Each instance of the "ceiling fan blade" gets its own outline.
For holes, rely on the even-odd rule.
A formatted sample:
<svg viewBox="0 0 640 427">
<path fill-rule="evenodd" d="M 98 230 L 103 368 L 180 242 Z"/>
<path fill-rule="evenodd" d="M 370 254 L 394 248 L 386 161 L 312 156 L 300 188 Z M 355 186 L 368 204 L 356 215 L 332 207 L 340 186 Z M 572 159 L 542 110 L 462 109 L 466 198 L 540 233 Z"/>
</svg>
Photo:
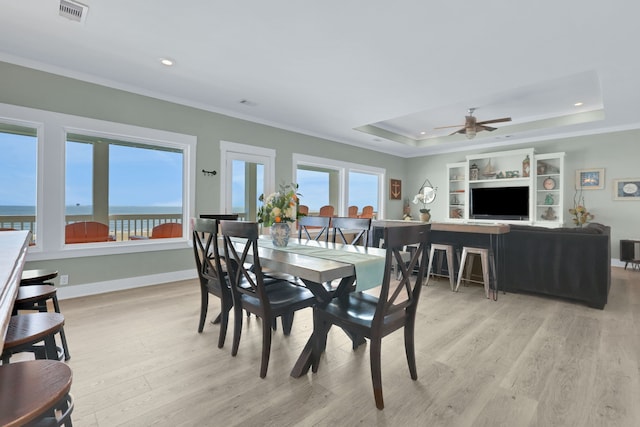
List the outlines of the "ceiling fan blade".
<svg viewBox="0 0 640 427">
<path fill-rule="evenodd" d="M 477 124 L 476 127 L 476 131 L 483 131 L 481 130 L 489 131 L 493 131 L 497 129 L 498 128 L 486 126 L 485 125 Z"/>
<path fill-rule="evenodd" d="M 512 120 L 510 117 L 506 117 L 504 118 L 500 118 L 496 119 L 488 120 L 477 122 L 477 124 L 482 125 L 487 124 L 504 122 L 508 122 Z"/>
<path fill-rule="evenodd" d="M 443 129 L 447 128 L 460 127 L 464 126 L 464 124 L 460 124 L 458 125 L 454 125 L 438 127 L 432 128 L 435 129 Z"/>
<path fill-rule="evenodd" d="M 464 127 L 460 129 L 459 129 L 448 135 L 449 136 L 451 136 L 457 134 L 466 134 L 466 128 Z M 448 126 L 451 127 L 453 126 Z"/>
</svg>

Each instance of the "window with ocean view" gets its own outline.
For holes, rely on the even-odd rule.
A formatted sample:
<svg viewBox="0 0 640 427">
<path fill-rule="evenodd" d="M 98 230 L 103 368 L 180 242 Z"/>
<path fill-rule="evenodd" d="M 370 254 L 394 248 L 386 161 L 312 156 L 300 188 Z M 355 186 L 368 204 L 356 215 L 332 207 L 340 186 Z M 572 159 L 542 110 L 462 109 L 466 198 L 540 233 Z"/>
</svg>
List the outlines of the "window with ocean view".
<svg viewBox="0 0 640 427">
<path fill-rule="evenodd" d="M 36 242 L 37 235 L 36 230 L 37 219 L 36 215 L 37 197 L 37 156 L 38 148 L 37 129 L 5 123 L 0 123 L 0 169 L 0 224 L 0 229 L 30 230 L 32 234 L 32 243 Z"/>
<path fill-rule="evenodd" d="M 68 133 L 66 144 L 65 189 L 65 243 L 84 243 L 104 241 L 123 241 L 172 237 L 182 237 L 183 209 L 183 152 L 179 149 L 73 133 Z M 166 223 L 176 223 L 173 227 L 162 225 Z M 84 238 L 77 233 L 85 234 Z"/>
</svg>

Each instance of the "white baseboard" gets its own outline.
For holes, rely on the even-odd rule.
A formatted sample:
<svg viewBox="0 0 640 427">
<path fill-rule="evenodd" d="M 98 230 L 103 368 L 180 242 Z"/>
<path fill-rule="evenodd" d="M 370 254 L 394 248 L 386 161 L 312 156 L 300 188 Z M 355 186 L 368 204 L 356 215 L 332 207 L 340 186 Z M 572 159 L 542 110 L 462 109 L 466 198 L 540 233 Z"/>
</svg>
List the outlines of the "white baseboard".
<svg viewBox="0 0 640 427">
<path fill-rule="evenodd" d="M 68 286 L 57 286 L 57 295 L 60 300 L 99 294 L 116 291 L 161 284 L 176 281 L 194 279 L 198 277 L 194 268 L 188 270 L 126 278 L 115 280 Z"/>
</svg>

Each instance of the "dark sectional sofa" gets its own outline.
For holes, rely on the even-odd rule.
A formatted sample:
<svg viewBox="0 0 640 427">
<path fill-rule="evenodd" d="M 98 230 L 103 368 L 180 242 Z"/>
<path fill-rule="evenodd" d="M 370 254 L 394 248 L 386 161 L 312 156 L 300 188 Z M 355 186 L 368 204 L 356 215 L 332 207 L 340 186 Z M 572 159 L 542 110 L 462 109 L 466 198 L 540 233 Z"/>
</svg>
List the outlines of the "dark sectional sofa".
<svg viewBox="0 0 640 427">
<path fill-rule="evenodd" d="M 592 307 L 602 309 L 607 302 L 611 279 L 611 262 L 610 227 L 595 223 L 591 223 L 582 228 L 551 228 L 517 225 L 512 225 L 509 233 L 504 236 L 504 249 L 502 253 L 504 262 L 503 281 L 499 286 L 509 292 L 528 292 L 566 298 L 584 302 Z"/>
</svg>

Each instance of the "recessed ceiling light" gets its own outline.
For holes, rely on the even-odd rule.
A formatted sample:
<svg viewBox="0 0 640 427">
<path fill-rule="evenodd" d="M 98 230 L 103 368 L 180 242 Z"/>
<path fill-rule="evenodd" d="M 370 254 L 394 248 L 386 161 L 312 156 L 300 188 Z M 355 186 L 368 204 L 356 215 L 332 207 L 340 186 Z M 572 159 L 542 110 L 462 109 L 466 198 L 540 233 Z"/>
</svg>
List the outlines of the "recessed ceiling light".
<svg viewBox="0 0 640 427">
<path fill-rule="evenodd" d="M 421 130 L 420 135 L 426 135 L 426 131 L 422 131 Z"/>
<path fill-rule="evenodd" d="M 573 104 L 575 105 L 573 106 L 578 107 L 583 105 L 583 102 L 577 102 Z"/>
<path fill-rule="evenodd" d="M 174 60 L 167 58 L 161 58 L 160 60 L 161 64 L 165 65 L 166 66 L 173 66 L 174 64 Z"/>
</svg>

